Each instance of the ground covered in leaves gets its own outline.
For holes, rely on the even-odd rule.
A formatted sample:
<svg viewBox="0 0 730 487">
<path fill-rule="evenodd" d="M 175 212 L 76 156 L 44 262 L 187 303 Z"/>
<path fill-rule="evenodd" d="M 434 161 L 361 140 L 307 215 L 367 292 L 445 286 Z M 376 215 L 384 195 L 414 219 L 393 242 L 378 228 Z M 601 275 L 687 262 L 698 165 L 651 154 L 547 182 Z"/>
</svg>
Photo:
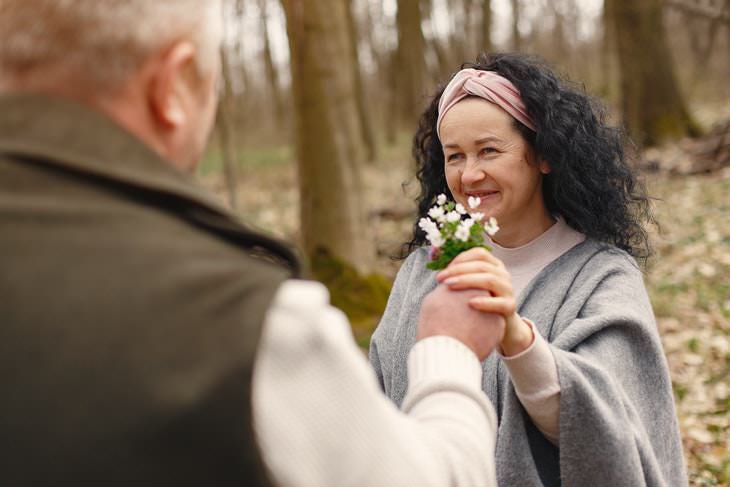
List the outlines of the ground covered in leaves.
<svg viewBox="0 0 730 487">
<path fill-rule="evenodd" d="M 657 198 L 655 208 L 661 230 L 653 230 L 653 240 L 656 253 L 646 268 L 646 282 L 654 307 L 672 377 L 691 486 L 730 485 L 730 167 L 699 175 L 674 175 L 660 171 L 646 176 L 650 193 Z M 392 259 L 408 236 L 413 222 L 412 202 L 418 188 L 412 179 L 407 144 L 400 144 L 398 148 L 382 150 L 378 163 L 365 168 L 364 177 L 367 189 L 368 222 L 363 227 L 378 248 L 380 272 L 391 279 L 396 273 L 400 262 Z M 238 209 L 247 220 L 287 240 L 296 241 L 298 237 L 296 176 L 291 149 L 283 147 L 253 151 L 243 155 L 244 164 L 239 168 Z M 205 184 L 223 194 L 224 188 L 220 172 L 210 160 L 201 173 Z M 360 342 L 369 330 L 355 329 Z M 377 316 L 367 323 L 376 323 Z"/>
<path fill-rule="evenodd" d="M 656 204 L 657 215 L 661 224 L 661 232 L 654 235 L 656 255 L 650 263 L 646 277 L 647 287 L 651 297 L 671 372 L 680 422 L 692 485 L 730 485 L 730 192 L 730 168 L 715 174 L 677 178 L 659 178 L 649 183 L 653 194 L 661 199 Z"/>
</svg>

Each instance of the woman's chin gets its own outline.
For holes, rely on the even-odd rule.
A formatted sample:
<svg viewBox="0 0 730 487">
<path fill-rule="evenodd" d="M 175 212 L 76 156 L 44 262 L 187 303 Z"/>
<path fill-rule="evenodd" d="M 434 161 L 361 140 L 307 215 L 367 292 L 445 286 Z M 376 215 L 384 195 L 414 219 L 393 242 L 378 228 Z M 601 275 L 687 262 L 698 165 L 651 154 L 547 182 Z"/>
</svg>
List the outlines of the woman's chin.
<svg viewBox="0 0 730 487">
<path fill-rule="evenodd" d="M 500 213 L 498 208 L 494 205 L 489 205 L 481 204 L 475 211 L 482 212 L 485 216 L 485 221 L 492 217 L 499 220 L 499 215 Z"/>
</svg>

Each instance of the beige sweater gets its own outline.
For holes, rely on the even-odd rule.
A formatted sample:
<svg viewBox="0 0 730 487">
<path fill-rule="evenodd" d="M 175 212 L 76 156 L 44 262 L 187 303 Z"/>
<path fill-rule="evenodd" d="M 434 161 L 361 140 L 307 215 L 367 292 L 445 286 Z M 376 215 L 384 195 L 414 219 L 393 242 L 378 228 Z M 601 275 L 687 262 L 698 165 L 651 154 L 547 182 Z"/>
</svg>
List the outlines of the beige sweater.
<svg viewBox="0 0 730 487">
<path fill-rule="evenodd" d="M 409 388 L 400 412 L 381 392 L 374 374 L 363 354 L 355 345 L 346 319 L 342 313 L 329 305 L 327 290 L 313 282 L 287 281 L 280 289 L 270 310 L 265 324 L 254 376 L 254 421 L 263 457 L 277 483 L 283 486 L 339 487 L 354 486 L 496 486 L 494 458 L 496 419 L 493 407 L 481 391 L 482 368 L 475 354 L 459 341 L 442 335 L 419 341 L 410 352 L 408 366 Z"/>
<path fill-rule="evenodd" d="M 560 388 L 555 360 L 548 345 L 539 333 L 535 332 L 534 325 L 527 316 L 522 318 L 533 328 L 534 340 L 530 347 L 519 354 L 509 357 L 501 356 L 513 382 L 517 396 L 537 427 L 553 444 L 557 445 L 559 436 L 559 410 Z M 503 262 L 511 275 L 514 294 L 518 298 L 526 286 L 542 269 L 571 248 L 585 240 L 585 236 L 569 227 L 562 218 L 558 218 L 555 224 L 540 236 L 523 246 L 516 248 L 504 248 L 490 240 L 489 244 L 493 249 L 493 254 Z"/>
</svg>

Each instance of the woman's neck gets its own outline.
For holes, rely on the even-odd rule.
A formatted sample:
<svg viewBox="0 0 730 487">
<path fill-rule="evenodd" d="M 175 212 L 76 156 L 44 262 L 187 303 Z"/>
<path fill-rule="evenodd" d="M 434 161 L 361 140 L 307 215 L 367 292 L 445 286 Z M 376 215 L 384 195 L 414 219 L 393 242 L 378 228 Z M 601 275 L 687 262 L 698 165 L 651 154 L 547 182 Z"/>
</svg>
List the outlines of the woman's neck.
<svg viewBox="0 0 730 487">
<path fill-rule="evenodd" d="M 555 224 L 555 219 L 546 211 L 537 215 L 534 219 L 526 220 L 524 218 L 514 222 L 505 222 L 504 226 L 500 222 L 500 230 L 492 239 L 494 243 L 506 248 L 513 248 L 520 247 L 529 243 L 541 235 Z"/>
</svg>

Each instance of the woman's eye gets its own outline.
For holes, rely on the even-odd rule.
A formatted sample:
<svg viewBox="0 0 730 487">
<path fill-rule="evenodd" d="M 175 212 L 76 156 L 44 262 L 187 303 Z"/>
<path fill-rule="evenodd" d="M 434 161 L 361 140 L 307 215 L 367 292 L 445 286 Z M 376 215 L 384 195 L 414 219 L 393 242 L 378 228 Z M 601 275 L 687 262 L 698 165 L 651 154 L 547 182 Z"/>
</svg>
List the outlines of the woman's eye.
<svg viewBox="0 0 730 487">
<path fill-rule="evenodd" d="M 458 153 L 454 153 L 447 156 L 447 161 L 450 162 L 454 162 L 459 160 L 462 158 L 462 154 Z"/>
<path fill-rule="evenodd" d="M 492 154 L 498 152 L 496 148 L 490 147 L 486 147 L 479 151 L 483 154 Z"/>
</svg>

